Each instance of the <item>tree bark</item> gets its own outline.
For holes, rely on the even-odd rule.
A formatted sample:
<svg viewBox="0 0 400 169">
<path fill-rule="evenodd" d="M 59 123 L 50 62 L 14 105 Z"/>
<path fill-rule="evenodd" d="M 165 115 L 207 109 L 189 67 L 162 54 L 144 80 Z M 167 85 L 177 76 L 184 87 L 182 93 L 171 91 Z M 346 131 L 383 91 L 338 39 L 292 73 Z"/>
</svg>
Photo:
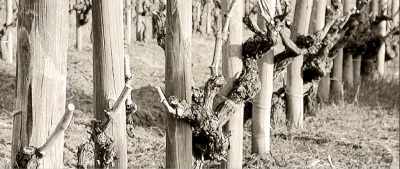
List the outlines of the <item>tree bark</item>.
<svg viewBox="0 0 400 169">
<path fill-rule="evenodd" d="M 95 118 L 103 122 L 109 120 L 103 110 L 110 110 L 122 91 L 125 83 L 124 80 L 124 55 L 123 32 L 123 1 L 116 2 L 111 0 L 104 0 L 102 1 L 93 1 L 93 35 L 94 40 L 93 47 L 93 62 L 94 102 L 94 106 Z M 112 119 L 110 129 L 105 131 L 110 136 L 115 140 L 113 142 L 118 158 L 115 162 L 115 168 L 127 168 L 126 118 L 125 106 L 121 106 L 120 108 L 116 109 L 114 114 L 111 115 Z M 100 145 L 96 144 L 95 147 L 95 160 L 101 161 L 99 154 Z M 96 168 L 100 167 L 98 163 L 94 163 Z"/>
<path fill-rule="evenodd" d="M 174 96 L 184 99 L 190 104 L 191 102 L 191 43 L 192 21 L 192 0 L 168 0 L 167 3 L 166 30 L 166 42 L 166 52 L 165 77 L 166 95 L 167 97 Z M 177 119 L 168 113 L 167 118 L 166 155 L 166 168 L 192 168 L 192 133 L 190 124 L 181 119 Z"/>
<path fill-rule="evenodd" d="M 19 5 L 18 24 L 17 77 L 17 89 L 16 94 L 15 109 L 22 111 L 14 116 L 12 146 L 11 150 L 12 164 L 16 164 L 16 155 L 26 146 L 30 146 L 39 147 L 43 145 L 55 129 L 65 111 L 66 84 L 68 40 L 68 22 L 68 1 L 49 1 L 32 0 L 28 1 L 20 1 Z M 64 137 L 62 133 L 55 145 L 45 157 L 40 160 L 41 167 L 46 168 L 63 168 L 63 155 Z"/>
<path fill-rule="evenodd" d="M 242 22 L 243 12 L 242 14 L 243 6 L 243 0 L 237 0 L 235 8 L 232 9 L 233 13 L 229 26 L 229 33 L 228 40 L 223 45 L 222 51 L 223 55 L 222 59 L 223 73 L 224 78 L 226 79 L 227 85 L 221 89 L 220 94 L 227 96 L 231 90 L 235 87 L 237 80 L 242 70 L 242 62 L 241 58 L 242 54 L 242 33 L 243 29 Z M 227 162 L 223 161 L 221 163 L 222 168 L 242 168 L 243 148 L 243 113 L 244 104 L 239 105 L 241 106 L 236 107 L 232 116 L 226 124 L 223 129 L 226 133 L 231 131 L 230 148 L 227 154 Z M 230 8 L 234 0 L 226 0 L 221 2 L 222 9 L 223 13 L 227 13 L 230 9 Z M 223 23 L 226 19 L 225 17 Z"/>
<path fill-rule="evenodd" d="M 297 128 L 303 128 L 303 95 L 303 83 L 302 74 L 303 56 L 301 55 L 293 59 L 295 60 L 287 67 L 287 82 L 288 84 L 286 89 L 287 99 L 288 104 L 287 105 L 286 118 L 288 122 L 288 129 Z M 296 0 L 296 7 L 293 23 L 293 29 L 291 35 L 291 39 L 295 41 L 299 35 L 304 35 L 308 33 L 309 25 L 306 25 L 307 21 L 308 12 L 311 8 L 310 4 L 312 4 L 312 0 Z"/>
<path fill-rule="evenodd" d="M 125 11 L 126 13 L 126 25 L 125 36 L 125 40 L 126 44 L 130 45 L 132 41 L 132 8 L 130 8 Z M 132 4 L 132 0 L 125 0 L 125 7 L 130 7 Z"/>
<path fill-rule="evenodd" d="M 386 50 L 385 52 L 386 47 L 386 43 L 382 43 L 379 50 L 377 58 L 377 69 L 380 76 L 383 76 L 385 72 L 385 56 Z M 380 0 L 379 9 L 380 16 L 381 15 L 387 15 L 388 11 L 388 9 L 387 11 L 388 6 L 387 4 L 388 0 Z M 382 21 L 379 25 L 380 31 L 380 35 L 384 37 L 386 34 L 386 21 Z"/>
<path fill-rule="evenodd" d="M 261 57 L 263 58 L 258 59 L 259 70 L 259 74 L 262 86 L 261 90 L 256 96 L 253 101 L 252 112 L 252 154 L 262 154 L 269 153 L 270 149 L 270 128 L 271 106 L 271 102 L 273 90 L 274 58 L 274 49 L 271 49 Z M 267 32 L 266 23 L 267 22 L 264 18 L 258 15 L 257 19 L 258 25 L 262 31 Z M 271 10 L 270 13 L 274 17 L 275 12 L 276 0 L 268 0 L 267 3 Z M 267 21 L 269 22 L 272 20 Z"/>
</svg>

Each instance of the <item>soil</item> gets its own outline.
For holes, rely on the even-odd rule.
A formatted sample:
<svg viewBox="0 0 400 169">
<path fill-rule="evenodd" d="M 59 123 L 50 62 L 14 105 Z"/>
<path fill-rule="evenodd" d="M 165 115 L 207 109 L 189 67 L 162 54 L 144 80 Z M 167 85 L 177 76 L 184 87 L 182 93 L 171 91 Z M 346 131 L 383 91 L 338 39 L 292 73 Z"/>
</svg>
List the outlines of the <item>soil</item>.
<svg viewBox="0 0 400 169">
<path fill-rule="evenodd" d="M 390 64 L 387 69 L 388 74 L 396 74 L 383 79 L 364 82 L 360 87 L 360 94 L 350 90 L 346 95 L 346 103 L 339 105 L 330 105 L 320 106 L 317 116 L 305 119 L 304 128 L 294 131 L 287 131 L 284 122 L 284 115 L 279 116 L 280 122 L 271 129 L 271 153 L 264 155 L 251 155 L 251 120 L 245 124 L 244 137 L 244 157 L 243 162 L 245 168 L 273 167 L 298 168 L 328 168 L 332 167 L 341 168 L 358 168 L 362 167 L 373 168 L 399 168 L 399 98 L 398 59 Z M 135 42 L 131 45 L 126 45 L 125 53 L 129 54 L 133 80 L 130 82 L 133 87 L 132 96 L 133 100 L 138 106 L 139 110 L 128 119 L 127 129 L 128 155 L 128 168 L 165 168 L 165 124 L 165 109 L 159 101 L 155 86 L 159 86 L 164 90 L 164 52 L 153 39 L 146 43 Z M 90 41 L 90 23 L 84 26 L 84 46 L 82 51 L 78 51 L 74 48 L 75 38 L 74 17 L 71 17 L 71 23 L 68 58 L 67 103 L 72 103 L 77 107 L 72 121 L 65 134 L 64 167 L 73 169 L 77 163 L 77 146 L 88 141 L 88 135 L 90 121 L 93 117 L 93 88 L 92 45 Z M 10 166 L 12 133 L 12 115 L 14 103 L 16 84 L 16 64 L 7 64 L 0 61 L 0 168 L 6 168 Z M 211 64 L 214 46 L 214 38 L 202 36 L 195 34 L 192 41 L 192 75 L 197 86 L 202 86 L 210 75 L 208 66 Z M 204 166 L 214 168 L 219 166 L 214 162 L 207 162 Z M 250 32 L 246 31 L 244 38 L 251 36 Z M 278 88 L 281 84 L 277 82 L 274 88 Z M 358 96 L 358 102 L 352 102 Z M 331 165 L 328 158 L 332 161 Z"/>
</svg>

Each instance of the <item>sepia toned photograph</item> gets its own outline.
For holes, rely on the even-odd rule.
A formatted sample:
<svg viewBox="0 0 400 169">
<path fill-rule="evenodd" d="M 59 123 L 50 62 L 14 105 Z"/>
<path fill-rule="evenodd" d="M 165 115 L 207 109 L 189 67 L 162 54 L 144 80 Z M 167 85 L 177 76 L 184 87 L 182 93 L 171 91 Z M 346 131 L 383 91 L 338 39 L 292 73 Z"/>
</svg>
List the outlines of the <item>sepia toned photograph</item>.
<svg viewBox="0 0 400 169">
<path fill-rule="evenodd" d="M 399 0 L 0 0 L 0 169 L 126 169 L 143 168 L 210 169 L 291 168 L 313 169 L 368 168 L 399 168 L 400 153 L 399 142 L 399 89 Z"/>
</svg>

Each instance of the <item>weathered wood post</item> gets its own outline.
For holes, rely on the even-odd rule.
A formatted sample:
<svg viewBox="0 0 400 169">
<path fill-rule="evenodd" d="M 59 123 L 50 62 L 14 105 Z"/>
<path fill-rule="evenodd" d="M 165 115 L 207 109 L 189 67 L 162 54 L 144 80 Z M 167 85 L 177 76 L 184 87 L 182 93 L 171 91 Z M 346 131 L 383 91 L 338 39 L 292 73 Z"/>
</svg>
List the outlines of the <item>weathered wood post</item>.
<svg viewBox="0 0 400 169">
<path fill-rule="evenodd" d="M 131 44 L 132 38 L 132 0 L 125 0 L 125 7 L 126 11 L 125 9 L 126 20 L 125 37 L 125 43 L 129 45 Z"/>
<path fill-rule="evenodd" d="M 342 76 L 343 58 L 343 48 L 338 50 L 337 55 L 333 62 L 334 66 L 333 67 L 330 75 L 331 75 L 330 93 L 330 97 L 335 103 L 339 103 L 342 101 L 343 91 Z"/>
<path fill-rule="evenodd" d="M 95 118 L 102 121 L 107 120 L 104 111 L 110 109 L 118 98 L 124 87 L 124 52 L 123 29 L 123 1 L 104 0 L 100 1 L 95 0 L 92 7 L 93 13 L 93 35 L 94 40 L 93 47 L 93 62 L 94 106 Z M 105 132 L 114 139 L 114 145 L 118 158 L 115 162 L 115 168 L 127 168 L 127 154 L 126 131 L 126 119 L 125 106 L 121 106 L 120 108 L 116 109 L 113 118 L 110 129 Z M 99 146 L 96 144 L 95 160 L 99 160 Z M 95 167 L 99 169 L 99 164 L 95 162 Z"/>
<path fill-rule="evenodd" d="M 341 102 L 343 99 L 343 82 L 342 84 L 343 78 L 343 48 L 342 48 L 338 50 L 336 58 L 333 61 L 333 68 L 332 68 L 330 76 L 331 76 L 330 93 L 330 97 L 333 102 L 337 103 L 341 103 Z"/>
<path fill-rule="evenodd" d="M 274 50 L 273 48 L 266 53 L 265 53 L 263 57 L 257 60 L 257 63 L 259 67 L 259 74 L 262 86 L 261 90 L 256 96 L 253 101 L 252 114 L 252 154 L 262 154 L 269 153 L 270 149 L 270 126 L 271 106 L 271 102 L 273 90 L 273 80 L 274 58 Z M 266 23 L 267 22 L 270 22 L 274 19 L 270 17 L 268 21 L 266 21 L 261 15 L 257 15 L 257 24 L 263 31 L 267 32 Z M 275 11 L 276 0 L 268 0 L 267 3 L 271 10 L 269 12 L 271 15 L 271 17 L 274 17 Z M 261 12 L 261 9 L 258 10 Z"/>
<path fill-rule="evenodd" d="M 325 25 L 325 16 L 326 8 L 327 4 L 330 4 L 329 0 L 314 0 L 313 12 L 311 18 L 313 21 L 311 23 L 309 32 L 311 33 L 316 31 L 317 30 L 321 30 Z M 318 88 L 317 95 L 319 103 L 324 103 L 328 102 L 329 98 L 330 80 L 330 74 L 326 75 L 327 76 L 322 77 L 318 85 Z"/>
<path fill-rule="evenodd" d="M 303 112 L 304 114 L 303 105 L 303 82 L 301 69 L 303 64 L 303 57 L 302 55 L 295 58 L 292 63 L 288 65 L 287 70 L 287 86 L 286 90 L 288 105 L 287 104 L 286 118 L 288 122 L 288 128 L 303 128 Z M 308 14 L 308 10 L 312 10 L 311 9 L 312 0 L 297 0 L 296 3 L 295 12 L 293 22 L 293 28 L 291 34 L 291 39 L 294 40 L 300 35 L 304 35 L 308 33 L 309 24 L 307 25 Z"/>
<path fill-rule="evenodd" d="M 67 33 L 69 28 L 68 23 L 68 1 L 60 0 L 45 1 L 37 0 L 32 0 L 28 1 L 20 1 L 19 5 L 18 24 L 17 67 L 17 84 L 15 104 L 15 109 L 21 111 L 13 116 L 13 130 L 11 154 L 13 167 L 15 167 L 17 154 L 22 151 L 25 146 L 29 146 L 40 147 L 47 141 L 65 112 L 67 68 L 68 35 Z M 58 141 L 56 141 L 45 157 L 40 160 L 41 167 L 46 168 L 63 168 L 63 157 L 64 135 L 60 133 Z"/>
<path fill-rule="evenodd" d="M 385 52 L 386 47 L 385 43 L 382 43 L 379 50 L 377 58 L 377 69 L 380 76 L 383 76 L 385 72 L 385 56 L 386 50 Z M 379 3 L 379 15 L 387 15 L 388 11 L 388 6 L 387 4 L 388 0 L 380 0 Z M 385 36 L 386 34 L 386 25 L 387 21 L 381 21 L 379 25 L 380 31 L 381 32 L 379 32 L 381 36 Z"/>
<path fill-rule="evenodd" d="M 355 53 L 357 54 L 353 55 L 353 86 L 357 87 L 358 86 L 361 84 L 361 66 L 362 56 L 363 55 Z M 367 6 L 362 9 L 362 10 L 366 10 L 369 11 L 368 6 L 367 4 Z M 356 4 L 357 3 L 362 3 L 362 0 L 357 0 Z M 361 10 L 360 8 L 359 10 Z"/>
<path fill-rule="evenodd" d="M 191 43 L 192 21 L 192 0 L 168 0 L 167 2 L 166 31 L 166 52 L 165 75 L 165 79 L 166 97 L 175 96 L 186 100 L 190 105 L 191 101 Z M 190 124 L 181 119 L 177 119 L 168 112 L 167 119 L 166 153 L 166 168 L 192 168 L 192 133 Z"/>
<path fill-rule="evenodd" d="M 236 0 L 237 4 L 233 10 L 232 15 L 229 26 L 229 33 L 227 41 L 223 45 L 222 52 L 223 56 L 222 59 L 223 75 L 227 82 L 227 85 L 220 90 L 220 94 L 227 96 L 230 91 L 234 86 L 242 70 L 242 63 L 241 59 L 242 53 L 242 32 L 243 28 L 242 24 L 243 10 L 243 0 Z M 223 161 L 221 163 L 222 168 L 242 168 L 243 146 L 243 111 L 244 105 L 240 105 L 236 110 L 236 111 L 224 127 L 223 130 L 227 132 L 232 131 L 232 135 L 230 141 L 230 148 L 227 155 L 227 162 Z M 226 13 L 230 10 L 233 0 L 225 0 L 221 2 L 222 12 Z M 226 17 L 223 18 L 223 23 L 225 23 Z"/>
<path fill-rule="evenodd" d="M 352 88 L 353 86 L 353 54 L 345 48 L 344 47 L 343 59 L 343 79 L 344 89 L 348 90 Z M 344 0 L 343 3 L 343 14 L 350 12 L 350 10 L 354 7 L 356 7 L 356 1 L 354 0 Z"/>
</svg>

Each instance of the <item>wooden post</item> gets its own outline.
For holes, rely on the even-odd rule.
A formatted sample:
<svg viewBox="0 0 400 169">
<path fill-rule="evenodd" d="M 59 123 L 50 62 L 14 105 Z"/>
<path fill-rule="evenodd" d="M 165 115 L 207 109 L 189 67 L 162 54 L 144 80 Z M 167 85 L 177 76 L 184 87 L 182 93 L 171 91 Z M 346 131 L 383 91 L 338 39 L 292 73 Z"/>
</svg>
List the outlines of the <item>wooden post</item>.
<svg viewBox="0 0 400 169">
<path fill-rule="evenodd" d="M 166 8 L 167 12 L 166 19 L 166 30 L 166 52 L 165 75 L 165 80 L 166 94 L 167 98 L 171 96 L 176 96 L 186 100 L 190 105 L 191 101 L 191 43 L 192 21 L 192 0 L 168 0 Z M 167 118 L 166 154 L 166 168 L 192 168 L 192 133 L 190 124 L 181 119 L 177 119 L 168 113 Z"/>
<path fill-rule="evenodd" d="M 14 115 L 13 126 L 12 146 L 11 150 L 12 164 L 16 164 L 16 155 L 26 146 L 40 147 L 44 144 L 56 127 L 65 112 L 67 68 L 68 34 L 66 33 L 69 29 L 68 22 L 68 1 L 60 0 L 45 1 L 39 0 L 32 0 L 28 1 L 20 1 L 19 6 L 18 23 L 17 68 L 17 83 L 15 105 L 15 109 L 22 111 Z M 64 137 L 62 133 L 60 137 L 45 157 L 40 161 L 43 168 L 64 168 L 63 159 Z"/>
<path fill-rule="evenodd" d="M 257 63 L 259 67 L 259 74 L 262 86 L 261 90 L 255 97 L 253 101 L 252 114 L 252 154 L 262 154 L 269 153 L 270 149 L 270 130 L 271 102 L 273 90 L 273 80 L 274 58 L 274 50 L 273 48 L 266 53 L 262 58 L 258 59 Z M 258 25 L 263 31 L 267 31 L 266 26 L 266 20 L 258 14 L 257 19 Z M 268 0 L 267 3 L 271 10 L 270 13 L 274 17 L 275 10 L 276 0 Z M 271 23 L 271 19 L 267 21 Z M 258 10 L 261 12 L 261 9 Z"/>
<path fill-rule="evenodd" d="M 299 56 L 294 59 L 292 63 L 288 65 L 287 70 L 287 82 L 288 84 L 286 90 L 288 104 L 287 105 L 286 118 L 288 122 L 288 128 L 303 128 L 303 112 L 304 114 L 303 105 L 303 81 L 301 73 L 301 69 L 303 62 L 303 56 Z M 296 2 L 295 13 L 293 21 L 293 29 L 291 35 L 291 40 L 296 40 L 297 36 L 307 34 L 308 32 L 309 25 L 306 25 L 307 22 L 308 10 L 312 10 L 310 4 L 312 4 L 312 0 L 297 0 Z"/>
<path fill-rule="evenodd" d="M 382 43 L 379 49 L 378 55 L 377 58 L 377 66 L 378 72 L 380 76 L 383 76 L 385 71 L 385 51 L 386 47 L 385 43 Z M 388 9 L 387 2 L 388 0 L 380 0 L 379 7 L 379 15 L 387 15 L 388 12 L 387 7 Z M 386 34 L 386 21 L 382 21 L 379 25 L 380 31 L 380 35 L 385 36 Z"/>
<path fill-rule="evenodd" d="M 361 84 L 361 63 L 362 55 L 355 55 L 353 58 L 353 86 L 357 87 L 357 86 Z"/>
<path fill-rule="evenodd" d="M 347 52 L 347 49 L 344 49 L 343 58 L 343 78 L 344 88 L 347 90 L 351 89 L 353 86 L 353 56 L 351 53 Z M 350 12 L 350 10 L 354 7 L 356 7 L 356 1 L 354 0 L 344 0 L 343 3 L 343 14 Z"/>
<path fill-rule="evenodd" d="M 125 0 L 125 7 L 128 9 L 124 12 L 126 12 L 126 25 L 125 36 L 125 40 L 126 44 L 130 45 L 132 40 L 132 8 L 130 8 L 132 4 L 132 0 Z"/>
<path fill-rule="evenodd" d="M 343 85 L 342 81 L 343 73 L 343 48 L 338 50 L 336 58 L 333 61 L 333 67 L 330 75 L 331 79 L 330 90 L 330 100 L 336 103 L 341 103 L 341 102 L 343 99 Z"/>
<path fill-rule="evenodd" d="M 310 34 L 318 30 L 322 30 L 325 25 L 325 15 L 327 3 L 328 0 L 314 0 L 313 12 L 311 17 L 312 21 L 309 30 Z M 322 77 L 319 83 L 317 92 L 317 96 L 320 103 L 326 103 L 329 99 L 330 74 L 325 75 L 327 76 Z"/>
<path fill-rule="evenodd" d="M 354 87 L 358 87 L 361 83 L 361 67 L 362 55 L 360 54 L 356 54 L 354 55 L 353 56 L 353 85 Z M 362 9 L 357 9 L 360 10 L 364 10 L 369 11 L 368 6 L 369 6 L 368 4 Z M 356 3 L 362 3 L 363 0 L 357 0 Z"/>
<path fill-rule="evenodd" d="M 309 27 L 310 26 L 311 18 L 312 11 L 313 5 L 314 0 L 310 1 L 310 3 L 308 4 L 309 8 L 310 8 L 312 9 L 308 9 L 307 12 L 307 16 L 306 25 Z"/>
<path fill-rule="evenodd" d="M 343 78 L 343 86 L 345 90 L 348 90 L 352 88 L 353 86 L 353 55 L 346 50 L 348 49 L 343 49 Z"/>
<path fill-rule="evenodd" d="M 112 0 L 103 0 L 101 1 L 93 1 L 92 11 L 93 10 L 93 35 L 94 40 L 93 47 L 93 62 L 94 102 L 94 106 L 95 118 L 103 121 L 107 119 L 103 110 L 109 110 L 113 105 L 119 96 L 124 86 L 124 61 L 123 26 L 123 1 L 116 2 Z M 105 132 L 114 139 L 114 144 L 118 159 L 115 162 L 115 168 L 127 168 L 127 154 L 126 131 L 126 119 L 125 106 L 122 106 L 115 110 L 111 127 Z M 96 145 L 95 160 L 99 159 L 98 153 L 99 147 Z M 99 164 L 95 162 L 95 167 L 99 169 Z"/>
<path fill-rule="evenodd" d="M 220 90 L 220 94 L 227 96 L 231 89 L 234 88 L 235 83 L 239 76 L 242 70 L 242 63 L 241 59 L 242 53 L 242 34 L 243 28 L 242 24 L 243 10 L 243 0 L 237 0 L 237 3 L 235 7 L 232 12 L 233 14 L 229 26 L 229 33 L 227 41 L 224 43 L 222 52 L 223 56 L 222 59 L 223 75 L 227 82 L 226 86 Z M 230 148 L 227 155 L 227 162 L 223 161 L 221 163 L 221 168 L 242 168 L 243 148 L 243 119 L 244 113 L 243 111 L 244 105 L 240 105 L 236 110 L 236 111 L 224 127 L 223 131 L 227 132 L 232 131 L 232 135 L 230 141 Z M 221 6 L 223 13 L 227 13 L 231 7 L 233 0 L 225 0 L 221 2 Z M 225 18 L 224 16 L 223 23 L 225 23 Z"/>
<path fill-rule="evenodd" d="M 5 57 L 5 61 L 8 63 L 13 63 L 13 46 L 12 31 L 9 31 L 7 37 L 7 44 L 8 56 L 2 56 Z M 7 3 L 6 20 L 6 25 L 8 25 L 12 24 L 13 20 L 13 0 L 7 0 L 6 3 Z"/>
<path fill-rule="evenodd" d="M 83 33 L 82 30 L 82 26 L 80 20 L 82 14 L 81 11 L 77 11 L 75 12 L 76 14 L 76 49 L 79 51 L 83 50 L 82 49 L 83 41 L 82 37 Z M 79 4 L 81 1 L 80 0 L 76 0 L 76 4 Z"/>
<path fill-rule="evenodd" d="M 333 61 L 333 66 L 330 76 L 331 74 L 330 98 L 331 96 L 332 101 L 336 103 L 341 103 L 343 94 L 342 74 L 343 58 L 343 49 L 344 48 L 340 49 L 339 50 L 336 57 Z"/>
</svg>

